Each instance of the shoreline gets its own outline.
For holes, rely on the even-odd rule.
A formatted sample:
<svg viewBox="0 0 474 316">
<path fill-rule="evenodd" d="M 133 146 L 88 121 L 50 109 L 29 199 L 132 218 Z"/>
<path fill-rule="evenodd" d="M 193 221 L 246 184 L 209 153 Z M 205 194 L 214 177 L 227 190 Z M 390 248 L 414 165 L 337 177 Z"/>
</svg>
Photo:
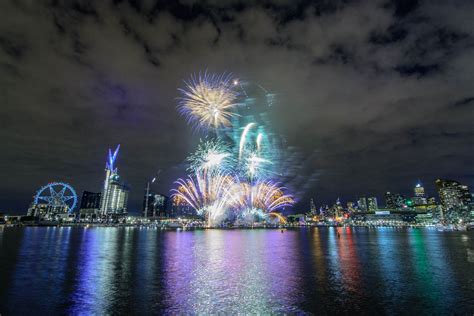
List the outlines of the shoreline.
<svg viewBox="0 0 474 316">
<path fill-rule="evenodd" d="M 291 225 L 269 226 L 246 226 L 224 227 L 170 227 L 153 224 L 137 224 L 117 223 L 113 224 L 95 223 L 40 223 L 36 224 L 0 224 L 0 228 L 14 228 L 34 227 L 81 228 L 100 228 L 104 227 L 125 228 L 152 229 L 167 231 L 183 231 L 206 230 L 251 230 L 255 229 L 262 230 L 266 229 L 273 230 L 302 229 L 301 228 L 366 228 L 391 228 L 434 229 L 440 231 L 474 231 L 474 227 L 470 226 L 454 226 L 416 225 L 343 225 Z"/>
</svg>

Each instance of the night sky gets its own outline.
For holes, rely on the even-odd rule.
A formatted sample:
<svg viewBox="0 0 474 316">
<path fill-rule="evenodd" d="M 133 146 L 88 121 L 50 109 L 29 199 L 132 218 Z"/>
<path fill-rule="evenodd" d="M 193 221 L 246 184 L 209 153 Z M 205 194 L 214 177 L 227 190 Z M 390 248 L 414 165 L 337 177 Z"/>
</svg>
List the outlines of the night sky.
<svg viewBox="0 0 474 316">
<path fill-rule="evenodd" d="M 310 196 L 315 198 L 316 204 L 331 203 L 339 196 L 344 201 L 353 200 L 360 195 L 377 196 L 383 203 L 383 193 L 387 190 L 408 194 L 419 178 L 430 194 L 434 194 L 434 179 L 445 176 L 474 186 L 473 156 L 474 145 L 474 1 L 468 1 L 296 1 L 158 1 L 0 1 L 0 212 L 25 213 L 34 193 L 40 186 L 52 181 L 65 181 L 74 186 L 80 196 L 83 190 L 101 191 L 107 148 L 122 145 L 118 163 L 119 173 L 132 187 L 128 210 L 135 213 L 140 209 L 145 182 L 159 169 L 163 169 L 154 189 L 167 194 L 176 178 L 185 175 L 185 158 L 197 145 L 200 135 L 192 130 L 176 110 L 178 91 L 190 74 L 205 70 L 220 73 L 227 71 L 240 78 L 259 83 L 277 95 L 278 102 L 268 113 L 274 132 L 282 135 L 302 166 L 295 177 L 307 178 L 296 191 L 299 199 L 298 210 L 307 210 Z"/>
</svg>

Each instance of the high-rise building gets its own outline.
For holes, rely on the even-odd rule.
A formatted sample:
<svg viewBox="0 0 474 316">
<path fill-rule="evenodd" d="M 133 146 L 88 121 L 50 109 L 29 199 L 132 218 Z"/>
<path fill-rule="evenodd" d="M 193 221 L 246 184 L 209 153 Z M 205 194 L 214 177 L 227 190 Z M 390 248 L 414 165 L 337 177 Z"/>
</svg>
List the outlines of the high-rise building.
<svg viewBox="0 0 474 316">
<path fill-rule="evenodd" d="M 400 194 L 398 193 L 386 192 L 385 194 L 386 206 L 387 208 L 392 209 L 399 209 L 404 207 L 405 205 L 405 201 L 404 197 Z"/>
<path fill-rule="evenodd" d="M 114 165 L 117 158 L 120 145 L 118 145 L 114 153 L 109 149 L 108 158 L 106 165 L 106 176 L 103 189 L 102 194 L 100 209 L 103 215 L 114 214 L 125 214 L 127 211 L 127 204 L 128 200 L 129 188 L 124 184 L 120 180 L 118 173 L 118 169 Z"/>
<path fill-rule="evenodd" d="M 369 212 L 375 212 L 378 208 L 377 198 L 375 197 L 369 197 L 367 200 L 367 207 Z"/>
<path fill-rule="evenodd" d="M 436 201 L 435 197 L 429 197 L 427 200 L 427 204 L 430 205 L 436 205 Z"/>
<path fill-rule="evenodd" d="M 425 192 L 424 188 L 421 183 L 416 184 L 416 185 L 414 189 L 414 196 L 412 199 L 414 207 L 415 206 L 422 206 L 427 205 L 427 200 L 425 196 Z"/>
<path fill-rule="evenodd" d="M 457 209 L 464 207 L 469 205 L 471 201 L 471 197 L 468 186 L 462 184 L 458 182 L 453 180 L 441 179 L 437 179 L 435 182 L 439 196 L 441 204 L 444 210 Z"/>
<path fill-rule="evenodd" d="M 317 210 L 313 199 L 312 197 L 310 200 L 310 211 L 312 215 L 316 215 Z"/>
<path fill-rule="evenodd" d="M 362 212 L 366 212 L 368 209 L 367 205 L 367 201 L 366 197 L 361 197 L 360 199 L 359 197 L 358 203 L 357 201 L 359 211 Z"/>
<path fill-rule="evenodd" d="M 171 216 L 174 217 L 182 217 L 196 215 L 196 213 L 192 207 L 185 201 L 180 197 L 175 195 L 172 199 L 171 206 Z M 180 189 L 179 187 L 178 190 Z"/>
<path fill-rule="evenodd" d="M 81 199 L 80 208 L 80 214 L 96 214 L 100 212 L 101 192 L 97 193 L 86 191 L 84 191 Z"/>
<path fill-rule="evenodd" d="M 150 217 L 154 217 L 161 216 L 159 217 L 167 216 L 168 214 L 169 197 L 164 195 L 152 192 L 149 192 L 148 199 L 145 192 L 143 204 L 143 216 Z M 148 203 L 148 208 L 146 207 L 146 203 Z"/>
</svg>

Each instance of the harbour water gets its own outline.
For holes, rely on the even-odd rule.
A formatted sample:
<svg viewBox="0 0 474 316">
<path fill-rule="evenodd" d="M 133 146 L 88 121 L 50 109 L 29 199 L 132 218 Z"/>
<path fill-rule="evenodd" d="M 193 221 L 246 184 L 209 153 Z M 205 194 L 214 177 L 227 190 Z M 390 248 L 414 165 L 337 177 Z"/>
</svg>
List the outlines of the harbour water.
<svg viewBox="0 0 474 316">
<path fill-rule="evenodd" d="M 0 228 L 0 314 L 134 314 L 233 313 L 396 314 L 449 314 L 472 315 L 474 311 L 474 232 L 441 232 L 431 229 L 390 228 L 302 228 L 285 230 L 267 229 L 172 231 L 127 227 L 101 227 L 89 228 L 55 227 Z"/>
</svg>

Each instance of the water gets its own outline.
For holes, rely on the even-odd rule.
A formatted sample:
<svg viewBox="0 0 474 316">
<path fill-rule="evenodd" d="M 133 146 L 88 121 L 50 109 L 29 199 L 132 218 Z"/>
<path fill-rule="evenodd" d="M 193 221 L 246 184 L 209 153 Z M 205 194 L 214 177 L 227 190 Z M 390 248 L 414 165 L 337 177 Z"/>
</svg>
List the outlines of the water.
<svg viewBox="0 0 474 316">
<path fill-rule="evenodd" d="M 56 227 L 0 228 L 0 314 L 84 314 L 217 313 L 239 313 L 390 314 L 458 314 L 473 315 L 474 308 L 474 232 L 439 232 L 427 229 L 363 228 L 341 228 L 339 239 L 334 228 L 307 228 L 288 230 L 283 233 L 278 230 L 215 230 L 178 232 L 131 228 L 54 228 Z"/>
</svg>

